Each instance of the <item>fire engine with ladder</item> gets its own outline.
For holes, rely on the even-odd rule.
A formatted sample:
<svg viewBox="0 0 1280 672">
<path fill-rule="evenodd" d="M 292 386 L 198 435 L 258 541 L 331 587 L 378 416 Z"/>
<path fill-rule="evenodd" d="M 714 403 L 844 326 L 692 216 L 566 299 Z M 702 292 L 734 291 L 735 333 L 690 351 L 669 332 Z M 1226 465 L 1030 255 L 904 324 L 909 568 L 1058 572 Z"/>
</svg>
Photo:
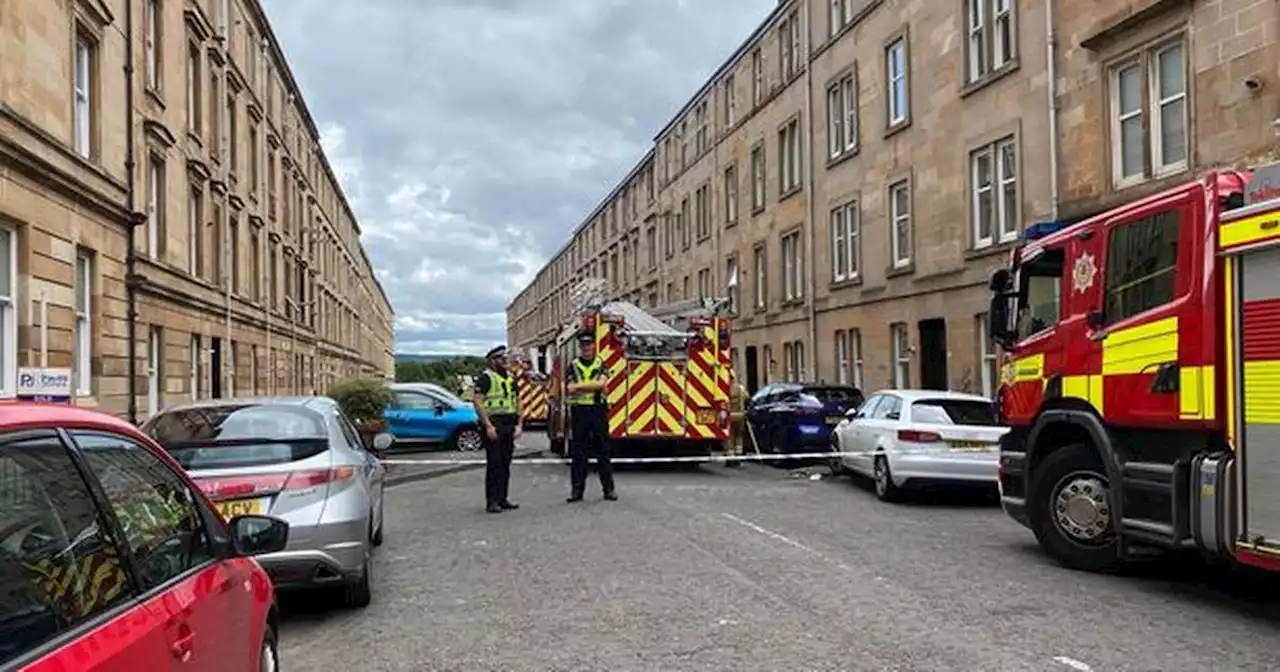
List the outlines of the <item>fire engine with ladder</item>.
<svg viewBox="0 0 1280 672">
<path fill-rule="evenodd" d="M 1004 511 L 1032 530 L 1043 549 L 1067 566 L 1099 572 L 1143 555 L 1186 549 L 1247 566 L 1280 571 L 1280 270 L 1280 163 L 1251 172 L 1221 171 L 1072 224 L 1029 227 L 1023 244 L 1011 252 L 1011 266 L 992 275 L 988 330 L 1006 354 L 997 406 L 1011 430 L 1001 442 L 998 478 Z"/>
<path fill-rule="evenodd" d="M 586 333 L 594 337 L 597 352 L 607 370 L 605 396 L 609 438 L 615 455 L 672 456 L 710 456 L 729 435 L 730 351 L 731 320 L 718 316 L 726 301 L 722 299 L 697 300 L 664 312 L 663 320 L 626 301 L 606 301 L 603 281 L 589 279 L 576 287 L 571 298 L 579 321 L 566 325 L 556 339 L 550 372 L 548 433 L 554 453 L 564 455 L 568 433 L 567 408 L 564 403 L 564 367 L 578 356 L 577 334 Z"/>
<path fill-rule="evenodd" d="M 548 376 L 540 371 L 534 363 L 534 358 L 524 353 L 519 353 L 512 361 L 511 369 L 515 380 L 517 396 L 521 415 L 527 427 L 545 425 L 548 420 Z"/>
</svg>

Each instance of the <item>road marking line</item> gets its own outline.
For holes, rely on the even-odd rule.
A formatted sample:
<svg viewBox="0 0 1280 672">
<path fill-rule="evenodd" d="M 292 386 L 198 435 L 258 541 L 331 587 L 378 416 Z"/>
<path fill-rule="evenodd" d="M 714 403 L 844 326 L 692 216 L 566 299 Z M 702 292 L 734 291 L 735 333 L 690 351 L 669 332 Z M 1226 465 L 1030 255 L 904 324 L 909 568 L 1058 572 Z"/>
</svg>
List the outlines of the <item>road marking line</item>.
<svg viewBox="0 0 1280 672">
<path fill-rule="evenodd" d="M 804 544 L 779 533 L 767 529 L 752 522 L 723 511 L 721 515 L 730 520 L 768 537 L 804 551 L 845 571 L 854 571 L 848 565 L 834 560 Z"/>
<path fill-rule="evenodd" d="M 1093 672 L 1093 668 L 1087 664 L 1069 657 L 1063 656 L 1056 656 L 1052 659 L 1056 662 L 1069 667 L 1080 672 Z"/>
</svg>

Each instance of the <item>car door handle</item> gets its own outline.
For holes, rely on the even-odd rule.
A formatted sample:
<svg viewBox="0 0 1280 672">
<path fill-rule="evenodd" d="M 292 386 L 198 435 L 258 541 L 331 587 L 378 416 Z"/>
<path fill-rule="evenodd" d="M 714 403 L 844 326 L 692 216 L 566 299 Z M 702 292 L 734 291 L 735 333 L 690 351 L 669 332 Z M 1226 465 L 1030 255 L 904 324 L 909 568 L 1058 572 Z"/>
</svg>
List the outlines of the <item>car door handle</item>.
<svg viewBox="0 0 1280 672">
<path fill-rule="evenodd" d="M 191 659 L 194 647 L 195 632 L 185 622 L 178 626 L 178 636 L 171 645 L 170 650 L 173 656 L 181 662 L 185 663 Z"/>
</svg>

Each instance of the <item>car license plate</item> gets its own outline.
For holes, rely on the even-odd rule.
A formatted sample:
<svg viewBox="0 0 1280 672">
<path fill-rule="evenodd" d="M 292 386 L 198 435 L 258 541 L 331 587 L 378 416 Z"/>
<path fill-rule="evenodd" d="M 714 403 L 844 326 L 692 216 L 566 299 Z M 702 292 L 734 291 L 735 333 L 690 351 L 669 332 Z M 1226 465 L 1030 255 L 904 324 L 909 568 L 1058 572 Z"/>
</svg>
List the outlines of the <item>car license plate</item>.
<svg viewBox="0 0 1280 672">
<path fill-rule="evenodd" d="M 215 503 L 215 508 L 224 520 L 230 520 L 236 516 L 261 514 L 264 508 L 262 499 L 244 499 L 240 500 L 232 500 Z"/>
<path fill-rule="evenodd" d="M 980 441 L 962 440 L 954 440 L 948 442 L 952 450 L 963 452 L 989 452 L 992 448 L 992 444 Z"/>
<path fill-rule="evenodd" d="M 716 412 L 712 409 L 699 409 L 696 414 L 698 424 L 707 425 L 716 423 Z"/>
<path fill-rule="evenodd" d="M 827 419 L 827 424 L 832 425 L 838 425 L 844 419 L 840 416 L 828 416 Z"/>
</svg>

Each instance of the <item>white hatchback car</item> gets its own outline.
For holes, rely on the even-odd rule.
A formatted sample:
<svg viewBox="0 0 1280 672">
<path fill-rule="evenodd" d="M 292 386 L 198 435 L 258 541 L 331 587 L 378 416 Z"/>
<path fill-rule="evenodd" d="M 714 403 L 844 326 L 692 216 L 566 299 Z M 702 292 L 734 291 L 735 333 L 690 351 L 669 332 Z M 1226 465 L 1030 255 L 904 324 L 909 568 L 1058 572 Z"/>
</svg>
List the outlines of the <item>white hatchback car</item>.
<svg viewBox="0 0 1280 672">
<path fill-rule="evenodd" d="M 908 483 L 933 482 L 996 486 L 1000 439 L 1010 428 L 999 425 L 992 401 L 977 395 L 955 392 L 893 389 L 877 392 L 856 409 L 851 409 L 832 433 L 833 451 L 857 454 L 830 458 L 832 471 L 837 474 L 852 472 L 874 478 L 876 496 L 885 501 L 897 500 Z"/>
</svg>

